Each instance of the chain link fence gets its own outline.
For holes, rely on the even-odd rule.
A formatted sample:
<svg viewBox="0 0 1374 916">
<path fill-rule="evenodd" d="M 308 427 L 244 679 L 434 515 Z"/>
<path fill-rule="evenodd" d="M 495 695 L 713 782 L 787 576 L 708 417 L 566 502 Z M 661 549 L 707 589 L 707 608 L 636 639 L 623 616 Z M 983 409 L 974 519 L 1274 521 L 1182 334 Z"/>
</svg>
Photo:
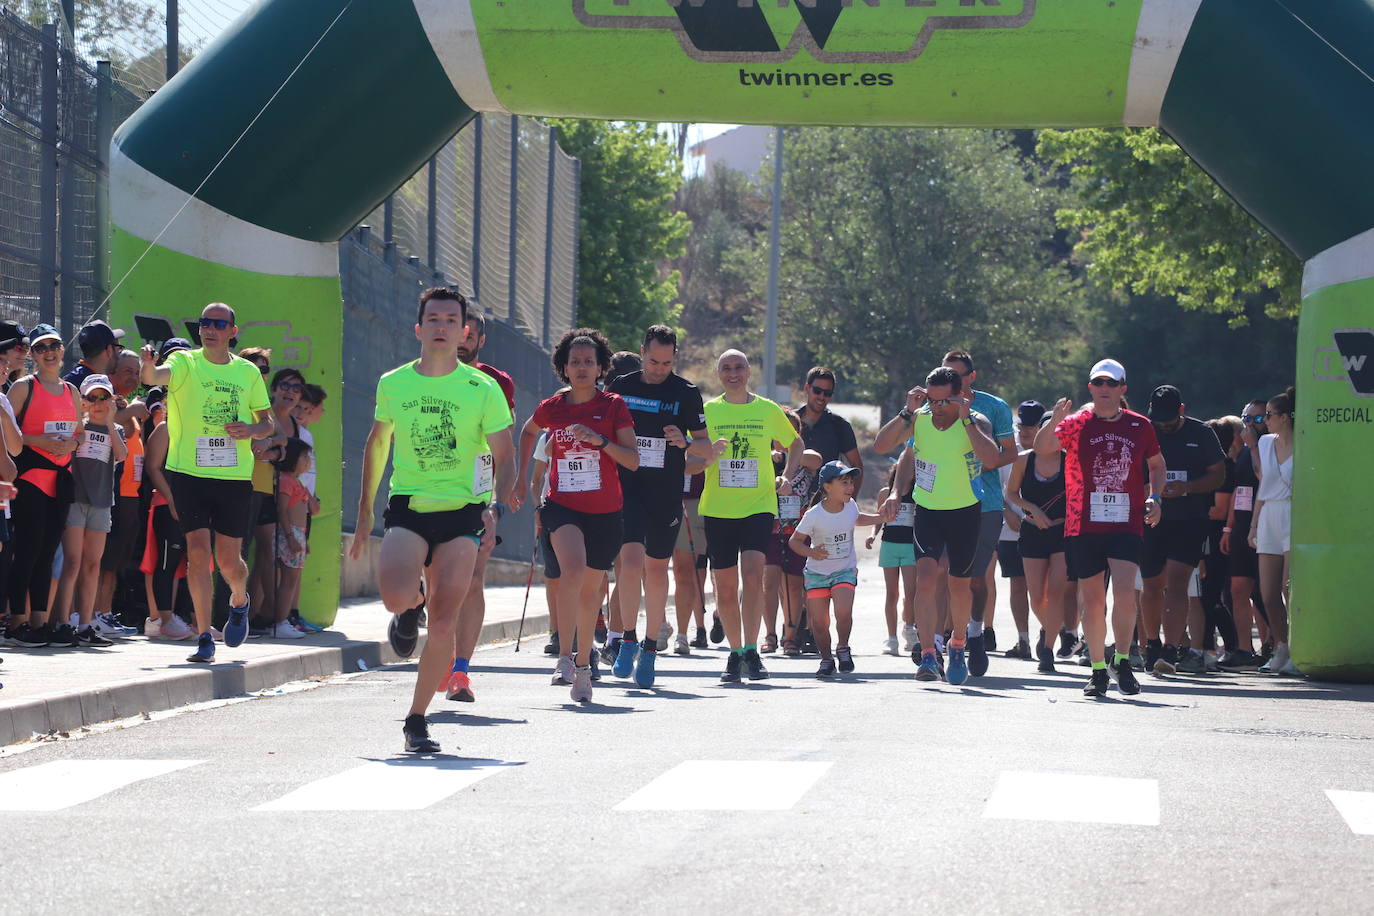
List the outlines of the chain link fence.
<svg viewBox="0 0 1374 916">
<path fill-rule="evenodd" d="M 109 139 L 115 126 L 135 110 L 141 99 L 116 84 L 109 64 L 88 65 L 76 54 L 68 33 L 54 25 L 34 27 L 6 9 L 0 10 L 0 314 L 29 326 L 40 321 L 56 325 L 68 341 L 102 302 L 109 284 L 107 252 L 108 200 L 106 181 Z"/>
</svg>

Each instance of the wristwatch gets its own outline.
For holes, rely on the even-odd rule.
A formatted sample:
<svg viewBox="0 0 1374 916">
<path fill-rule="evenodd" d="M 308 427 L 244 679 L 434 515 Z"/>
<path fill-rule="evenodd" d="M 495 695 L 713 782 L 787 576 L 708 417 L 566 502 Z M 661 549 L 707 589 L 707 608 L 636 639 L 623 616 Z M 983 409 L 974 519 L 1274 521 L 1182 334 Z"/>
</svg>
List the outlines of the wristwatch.
<svg viewBox="0 0 1374 916">
<path fill-rule="evenodd" d="M 905 422 L 910 423 L 914 415 L 911 410 L 904 406 L 898 413 L 898 416 Z"/>
<path fill-rule="evenodd" d="M 596 450 L 603 450 L 611 442 L 610 438 L 602 434 L 602 442 L 596 446 Z"/>
<path fill-rule="evenodd" d="M 969 418 L 965 417 L 960 419 L 962 423 L 965 427 L 973 425 L 973 421 Z"/>
</svg>

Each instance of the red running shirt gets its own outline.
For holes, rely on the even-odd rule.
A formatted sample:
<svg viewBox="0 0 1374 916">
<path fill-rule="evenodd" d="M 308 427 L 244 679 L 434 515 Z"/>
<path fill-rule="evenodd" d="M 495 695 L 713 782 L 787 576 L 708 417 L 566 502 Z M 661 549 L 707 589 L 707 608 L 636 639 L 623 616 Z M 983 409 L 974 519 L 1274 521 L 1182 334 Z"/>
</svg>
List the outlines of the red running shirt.
<svg viewBox="0 0 1374 916">
<path fill-rule="evenodd" d="M 513 379 L 508 373 L 482 362 L 477 362 L 474 367 L 495 379 L 504 394 L 513 416 L 516 410 L 515 399 L 515 387 Z"/>
<path fill-rule="evenodd" d="M 1065 536 L 1121 532 L 1143 535 L 1145 491 L 1147 480 L 1145 462 L 1161 452 L 1154 429 L 1147 417 L 1131 411 L 1124 411 L 1120 419 L 1109 422 L 1096 417 L 1089 408 L 1065 418 L 1055 431 L 1065 452 L 1066 510 Z"/>
<path fill-rule="evenodd" d="M 615 442 L 619 430 L 633 427 L 633 420 L 627 405 L 620 396 L 599 391 L 586 403 L 574 405 L 561 393 L 540 402 L 533 415 L 535 424 L 549 432 L 549 499 L 564 507 L 581 512 L 602 514 L 618 511 L 624 506 L 616 463 L 606 452 L 576 440 L 568 431 L 568 427 L 580 423 Z"/>
</svg>

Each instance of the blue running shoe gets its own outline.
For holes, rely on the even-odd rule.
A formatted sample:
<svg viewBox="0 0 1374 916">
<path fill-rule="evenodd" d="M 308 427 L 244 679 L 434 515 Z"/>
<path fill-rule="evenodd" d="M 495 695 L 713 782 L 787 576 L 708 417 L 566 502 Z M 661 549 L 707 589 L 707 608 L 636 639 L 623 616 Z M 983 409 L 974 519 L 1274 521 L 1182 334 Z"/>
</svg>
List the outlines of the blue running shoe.
<svg viewBox="0 0 1374 916">
<path fill-rule="evenodd" d="M 916 680 L 921 681 L 938 681 L 941 679 L 935 655 L 922 655 L 915 676 Z"/>
<path fill-rule="evenodd" d="M 240 607 L 230 606 L 228 618 L 223 630 L 225 646 L 232 648 L 240 646 L 248 636 L 249 626 L 248 622 L 250 602 L 245 599 L 245 604 Z"/>
<path fill-rule="evenodd" d="M 208 632 L 199 636 L 196 651 L 186 658 L 187 662 L 208 664 L 215 662 L 215 649 L 213 637 Z"/>
<path fill-rule="evenodd" d="M 954 685 L 960 685 L 967 681 L 969 674 L 969 670 L 966 658 L 966 649 L 961 649 L 950 648 L 946 672 L 947 683 Z"/>
<path fill-rule="evenodd" d="M 618 678 L 629 678 L 634 671 L 636 656 L 639 651 L 639 646 L 635 641 L 628 639 L 621 640 L 613 666 L 613 674 Z"/>
<path fill-rule="evenodd" d="M 641 687 L 648 688 L 653 686 L 655 677 L 655 668 L 657 655 L 657 651 L 646 651 L 641 649 L 634 674 L 635 683 Z"/>
</svg>

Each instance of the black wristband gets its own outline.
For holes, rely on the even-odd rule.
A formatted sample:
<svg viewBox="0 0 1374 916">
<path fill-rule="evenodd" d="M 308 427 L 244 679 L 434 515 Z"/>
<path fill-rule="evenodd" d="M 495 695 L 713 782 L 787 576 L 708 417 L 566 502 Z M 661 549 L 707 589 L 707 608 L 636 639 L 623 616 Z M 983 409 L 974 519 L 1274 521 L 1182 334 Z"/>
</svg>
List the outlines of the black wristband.
<svg viewBox="0 0 1374 916">
<path fill-rule="evenodd" d="M 602 434 L 602 442 L 596 446 L 596 450 L 604 450 L 611 442 L 610 438 Z"/>
</svg>

